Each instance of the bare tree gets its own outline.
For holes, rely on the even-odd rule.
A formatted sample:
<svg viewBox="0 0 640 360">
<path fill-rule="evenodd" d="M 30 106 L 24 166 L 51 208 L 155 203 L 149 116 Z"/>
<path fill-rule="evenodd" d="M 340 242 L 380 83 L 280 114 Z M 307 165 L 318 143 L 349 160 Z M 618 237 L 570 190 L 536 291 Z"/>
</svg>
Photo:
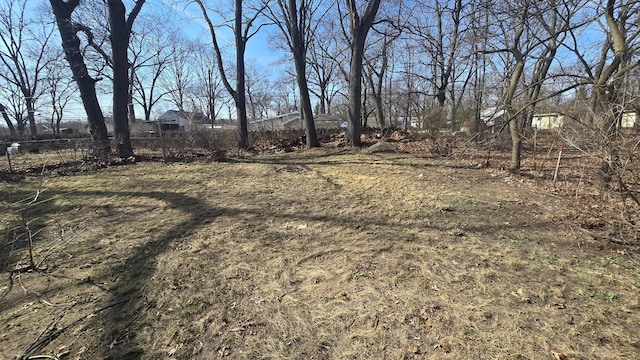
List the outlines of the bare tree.
<svg viewBox="0 0 640 360">
<path fill-rule="evenodd" d="M 171 93 L 172 87 L 162 86 L 162 77 L 175 60 L 175 54 L 179 47 L 170 44 L 179 44 L 180 42 L 171 30 L 167 31 L 167 25 L 162 23 L 156 18 L 139 20 L 145 20 L 142 24 L 138 20 L 136 34 L 131 40 L 129 48 L 130 58 L 130 69 L 129 73 L 130 79 L 130 95 L 129 106 L 133 107 L 134 102 L 142 107 L 145 121 L 150 121 L 153 108 L 165 97 Z M 134 111 L 129 110 L 129 121 L 135 121 Z"/>
<path fill-rule="evenodd" d="M 255 120 L 268 117 L 273 92 L 272 89 L 271 82 L 268 77 L 268 73 L 254 64 L 249 64 L 246 68 L 246 83 L 245 85 L 247 97 L 247 110 L 252 120 Z"/>
<path fill-rule="evenodd" d="M 563 45 L 571 50 L 577 58 L 582 70 L 575 76 L 584 80 L 577 85 L 590 84 L 590 98 L 584 99 L 588 102 L 590 110 L 586 114 L 585 124 L 591 128 L 598 136 L 591 141 L 596 141 L 602 144 L 603 157 L 599 176 L 603 186 L 607 187 L 616 176 L 622 184 L 620 176 L 622 167 L 620 162 L 619 153 L 620 147 L 615 144 L 625 107 L 632 92 L 627 91 L 625 84 L 640 63 L 635 57 L 640 47 L 640 5 L 637 1 L 621 0 L 601 0 L 596 3 L 594 9 L 595 13 L 593 21 L 599 25 L 603 35 L 600 46 L 600 51 L 595 61 L 591 61 L 592 49 L 585 48 L 577 32 L 572 30 L 570 34 L 570 40 Z"/>
<path fill-rule="evenodd" d="M 349 79 L 349 118 L 347 130 L 347 141 L 354 146 L 361 146 L 361 119 L 362 79 L 363 57 L 367 35 L 374 22 L 376 16 L 380 5 L 381 0 L 371 0 L 366 3 L 366 6 L 357 4 L 357 0 L 346 0 L 349 21 L 351 58 L 350 62 Z"/>
<path fill-rule="evenodd" d="M 340 52 L 342 51 L 338 45 L 339 42 L 336 36 L 337 25 L 333 20 L 325 21 L 321 22 L 321 27 L 316 31 L 317 35 L 309 45 L 307 63 L 309 67 L 309 74 L 308 79 L 309 85 L 309 91 L 319 99 L 319 114 L 325 114 L 326 113 L 331 114 L 331 105 L 333 100 L 341 89 L 336 78 L 336 74 L 339 73 L 341 56 Z M 332 16 L 328 16 L 325 18 L 332 18 Z"/>
<path fill-rule="evenodd" d="M 511 163 L 510 170 L 515 172 L 520 169 L 523 129 L 527 127 L 541 98 L 541 91 L 547 79 L 551 66 L 556 60 L 558 50 L 571 29 L 583 26 L 583 22 L 574 23 L 574 15 L 585 4 L 585 0 L 561 0 L 542 3 L 529 0 L 521 0 L 514 2 L 503 2 L 501 7 L 494 10 L 494 31 L 502 35 L 502 44 L 489 49 L 486 53 L 499 54 L 502 66 L 497 66 L 498 70 L 504 69 L 508 75 L 505 81 L 505 89 L 502 95 L 502 103 L 506 111 L 512 143 Z"/>
<path fill-rule="evenodd" d="M 188 105 L 188 96 L 190 89 L 195 79 L 196 71 L 194 63 L 194 54 L 201 50 L 198 45 L 176 35 L 172 37 L 168 47 L 171 54 L 168 60 L 165 64 L 166 68 L 160 76 L 161 84 L 165 90 L 172 104 L 180 111 L 185 111 Z"/>
<path fill-rule="evenodd" d="M 283 71 L 279 77 L 273 81 L 271 89 L 270 89 L 273 94 L 272 99 L 271 109 L 276 115 L 280 115 L 297 111 L 299 111 L 297 100 L 297 96 L 296 87 L 297 81 L 296 77 L 291 75 L 292 71 Z"/>
<path fill-rule="evenodd" d="M 0 113 L 2 116 L 9 130 L 11 135 L 14 136 L 16 135 L 16 131 L 11 120 L 7 111 L 7 109 L 1 102 L 0 104 Z"/>
<path fill-rule="evenodd" d="M 72 16 L 80 3 L 80 0 L 50 0 L 50 2 L 62 40 L 62 46 L 67 60 L 70 66 L 75 81 L 78 87 L 80 94 L 87 116 L 90 130 L 92 137 L 95 155 L 102 157 L 107 156 L 110 152 L 110 147 L 109 140 L 102 110 L 99 104 L 96 92 L 96 83 L 98 79 L 93 78 L 90 74 L 87 68 L 81 47 L 81 42 L 78 36 L 78 32 L 84 31 L 85 27 L 73 21 Z"/>
<path fill-rule="evenodd" d="M 235 67 L 236 71 L 235 88 L 229 82 L 223 61 L 222 50 L 218 42 L 217 28 L 213 23 L 209 8 L 204 0 L 193 0 L 200 8 L 202 15 L 208 26 L 210 33 L 216 57 L 219 72 L 224 85 L 231 96 L 234 99 L 238 121 L 238 146 L 241 148 L 248 148 L 248 134 L 247 113 L 245 83 L 245 53 L 247 42 L 260 30 L 261 26 L 255 26 L 259 16 L 264 9 L 264 5 L 255 10 L 249 15 L 245 17 L 243 4 L 243 0 L 234 0 L 234 16 L 232 29 L 234 34 L 235 54 Z"/>
<path fill-rule="evenodd" d="M 620 110 L 621 90 L 621 84 L 625 75 L 640 64 L 636 61 L 631 61 L 633 53 L 640 48 L 640 28 L 638 24 L 640 20 L 640 5 L 637 1 L 617 0 L 608 0 L 600 3 L 606 23 L 600 25 L 607 36 L 603 42 L 600 57 L 593 71 L 589 72 L 593 80 L 594 88 L 592 99 L 592 108 L 597 111 L 607 111 L 613 105 L 613 111 L 612 116 L 608 116 L 603 124 L 608 134 L 615 135 L 617 130 L 622 111 Z"/>
<path fill-rule="evenodd" d="M 64 116 L 65 109 L 71 100 L 75 90 L 72 77 L 68 73 L 69 69 L 63 65 L 61 60 L 57 60 L 50 63 L 47 67 L 46 80 L 48 99 L 51 106 L 51 112 L 50 123 L 54 136 L 60 136 L 60 124 Z M 51 50 L 55 54 L 55 50 Z"/>
<path fill-rule="evenodd" d="M 107 0 L 110 30 L 109 37 L 111 44 L 113 76 L 113 109 L 114 131 L 114 139 L 117 155 L 121 158 L 128 158 L 134 155 L 130 137 L 130 131 L 128 118 L 129 88 L 129 71 L 128 50 L 133 24 L 146 0 L 137 0 L 130 13 L 126 15 L 126 8 L 124 4 L 121 0 Z"/>
<path fill-rule="evenodd" d="M 3 71 L 0 71 L 0 77 L 19 89 L 24 98 L 31 135 L 35 136 L 37 132 L 35 121 L 36 102 L 42 93 L 40 86 L 43 72 L 49 60 L 46 55 L 47 45 L 53 33 L 53 29 L 42 22 L 30 20 L 27 16 L 27 0 L 14 1 L 4 0 L 0 4 L 0 33 L 2 31 L 0 53 L 0 62 L 3 66 Z M 23 127 L 18 124 L 19 132 L 23 133 Z"/>
<path fill-rule="evenodd" d="M 318 18 L 327 11 L 321 8 L 321 0 L 278 0 L 273 2 L 265 1 L 266 7 L 266 13 L 270 20 L 274 22 L 284 36 L 290 52 L 292 53 L 295 66 L 298 89 L 300 94 L 301 112 L 305 124 L 306 138 L 306 144 L 308 148 L 319 147 L 315 126 L 307 79 L 307 56 L 309 45 L 314 37 L 319 24 Z"/>
<path fill-rule="evenodd" d="M 211 121 L 212 127 L 229 98 L 225 99 L 224 94 L 225 90 L 216 68 L 215 62 L 215 58 L 212 52 L 202 49 L 196 56 L 194 64 L 195 68 L 195 79 L 194 84 L 191 89 L 191 101 L 193 107 L 207 116 Z"/>
<path fill-rule="evenodd" d="M 385 80 L 388 75 L 389 63 L 389 52 L 393 43 L 402 33 L 394 26 L 386 26 L 384 29 L 376 30 L 377 35 L 376 39 L 372 41 L 365 54 L 364 59 L 365 64 L 364 71 L 365 82 L 373 98 L 377 124 L 381 128 L 386 128 L 388 124 L 385 118 L 384 101 L 384 90 Z"/>
</svg>

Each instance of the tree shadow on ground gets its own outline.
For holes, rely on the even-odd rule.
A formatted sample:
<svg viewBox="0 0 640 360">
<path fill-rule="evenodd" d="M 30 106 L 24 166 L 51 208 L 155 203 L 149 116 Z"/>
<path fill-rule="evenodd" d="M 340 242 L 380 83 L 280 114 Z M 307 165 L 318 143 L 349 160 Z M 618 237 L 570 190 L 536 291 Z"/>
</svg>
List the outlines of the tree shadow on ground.
<svg viewBox="0 0 640 360">
<path fill-rule="evenodd" d="M 94 282 L 117 273 L 117 280 L 112 289 L 105 311 L 101 312 L 99 316 L 92 317 L 96 327 L 104 327 L 103 337 L 100 341 L 101 347 L 106 350 L 101 354 L 95 354 L 101 358 L 120 359 L 140 359 L 144 354 L 144 350 L 135 344 L 135 334 L 131 326 L 140 311 L 147 307 L 143 288 L 156 269 L 154 262 L 159 255 L 163 254 L 174 241 L 181 239 L 200 228 L 212 222 L 221 214 L 223 210 L 211 207 L 200 199 L 172 192 L 157 192 L 135 193 L 101 191 L 89 192 L 78 191 L 71 195 L 78 197 L 104 197 L 111 196 L 134 197 L 147 197 L 167 202 L 170 207 L 181 211 L 189 215 L 188 219 L 164 231 L 163 234 L 139 247 L 134 248 L 133 252 L 122 262 L 105 273 L 96 275 Z M 38 346 L 29 350 L 22 358 L 27 358 L 36 351 L 43 348 L 60 334 L 58 333 L 47 341 L 41 341 Z M 52 215 L 62 210 L 59 206 L 52 205 L 41 211 L 40 216 Z M 125 346 L 114 346 L 125 336 L 132 340 Z M 49 193 L 50 196 L 60 195 L 55 193 Z M 14 194 L 19 197 L 28 194 Z"/>
<path fill-rule="evenodd" d="M 202 228 L 211 224 L 221 215 L 235 217 L 243 215 L 250 215 L 259 218 L 264 216 L 263 209 L 258 208 L 240 209 L 212 206 L 202 199 L 169 191 L 138 192 L 134 193 L 117 191 L 78 191 L 67 195 L 79 197 L 96 198 L 115 196 L 129 198 L 142 197 L 165 202 L 171 207 L 188 215 L 187 219 L 169 228 L 160 230 L 154 239 L 132 249 L 131 253 L 120 263 L 95 277 L 96 281 L 116 277 L 115 282 L 111 288 L 104 312 L 87 320 L 86 328 L 104 328 L 100 339 L 96 341 L 99 346 L 93 349 L 95 357 L 113 359 L 140 359 L 147 356 L 146 350 L 136 343 L 136 333 L 140 330 L 136 321 L 146 311 L 154 307 L 153 296 L 147 297 L 144 288 L 157 269 L 156 263 L 159 256 L 170 250 L 172 245 Z M 387 219 L 365 214 L 348 219 L 340 218 L 333 214 L 324 215 L 303 213 L 297 214 L 272 214 L 272 217 L 294 219 L 306 221 L 326 222 L 331 226 L 356 226 L 355 229 L 368 226 L 395 227 L 399 225 Z M 495 232 L 496 223 L 478 227 L 466 227 L 463 231 L 482 234 Z M 431 225 L 426 223 L 422 226 L 440 232 L 450 230 L 442 223 Z M 65 210 L 52 204 L 42 215 L 53 214 Z M 16 196 L 28 196 L 26 192 Z M 285 161 L 274 163 L 291 164 Z M 44 342 L 39 350 L 48 344 Z M 54 193 L 49 196 L 62 195 Z M 549 226 L 543 223 L 541 227 Z"/>
</svg>

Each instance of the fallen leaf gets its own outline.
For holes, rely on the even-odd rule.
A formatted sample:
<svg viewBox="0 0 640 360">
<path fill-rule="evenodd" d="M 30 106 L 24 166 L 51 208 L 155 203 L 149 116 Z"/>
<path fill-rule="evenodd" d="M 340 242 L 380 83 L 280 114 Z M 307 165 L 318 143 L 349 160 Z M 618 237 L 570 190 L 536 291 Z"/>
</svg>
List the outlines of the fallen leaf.
<svg viewBox="0 0 640 360">
<path fill-rule="evenodd" d="M 436 344 L 434 347 L 434 349 L 440 349 L 443 353 L 447 353 L 451 352 L 451 349 L 448 343 L 449 342 L 446 342 L 442 344 Z"/>
<path fill-rule="evenodd" d="M 79 360 L 82 359 L 82 356 L 87 349 L 85 346 L 84 346 L 79 349 L 79 350 L 75 355 L 75 360 Z"/>
<path fill-rule="evenodd" d="M 431 330 L 432 326 L 432 324 L 430 323 L 425 323 L 423 326 L 423 328 L 425 332 L 429 332 Z"/>
<path fill-rule="evenodd" d="M 553 349 L 551 349 L 551 353 L 552 353 L 555 359 L 556 360 L 569 360 L 569 358 L 564 354 L 557 351 Z"/>
</svg>

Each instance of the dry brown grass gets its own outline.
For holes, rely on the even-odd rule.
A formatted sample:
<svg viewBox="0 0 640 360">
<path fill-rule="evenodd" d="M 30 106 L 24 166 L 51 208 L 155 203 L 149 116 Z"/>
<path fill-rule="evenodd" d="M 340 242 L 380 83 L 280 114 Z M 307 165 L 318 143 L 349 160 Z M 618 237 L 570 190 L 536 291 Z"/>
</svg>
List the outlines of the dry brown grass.
<svg viewBox="0 0 640 360">
<path fill-rule="evenodd" d="M 596 243 L 571 222 L 557 219 L 572 201 L 545 189 L 535 182 L 492 170 L 467 169 L 406 154 L 371 155 L 357 150 L 340 151 L 326 149 L 257 157 L 222 163 L 145 163 L 64 177 L 51 177 L 4 185 L 4 204 L 28 197 L 42 188 L 41 199 L 50 199 L 24 213 L 46 229 L 36 240 L 37 260 L 50 252 L 43 264 L 47 270 L 13 273 L 13 288 L 5 280 L 0 308 L 0 358 L 18 358 L 42 333 L 42 339 L 64 328 L 35 354 L 65 354 L 64 359 L 213 359 L 554 359 L 552 350 L 574 359 L 634 359 L 640 351 L 640 262 L 635 255 Z M 16 250 L 1 260 L 14 266 L 26 253 Z M 14 211 L 2 218 L 7 224 L 16 219 Z"/>
</svg>

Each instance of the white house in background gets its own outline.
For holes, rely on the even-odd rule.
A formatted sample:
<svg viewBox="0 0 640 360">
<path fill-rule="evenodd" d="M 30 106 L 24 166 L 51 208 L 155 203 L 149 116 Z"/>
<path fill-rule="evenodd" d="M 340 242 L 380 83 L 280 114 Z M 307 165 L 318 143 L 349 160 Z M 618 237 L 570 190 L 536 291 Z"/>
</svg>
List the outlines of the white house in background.
<svg viewBox="0 0 640 360">
<path fill-rule="evenodd" d="M 632 128 L 635 126 L 638 119 L 638 113 L 636 112 L 625 112 L 622 114 L 621 123 L 621 127 L 624 128 Z"/>
<path fill-rule="evenodd" d="M 314 122 L 316 129 L 338 129 L 342 128 L 342 124 L 344 123 L 344 120 L 334 117 L 328 114 L 319 114 L 314 116 Z"/>
<path fill-rule="evenodd" d="M 273 117 L 265 118 L 254 120 L 249 121 L 248 126 L 249 131 L 270 131 L 285 130 L 298 129 L 302 128 L 302 124 L 299 111 L 290 113 L 279 115 Z"/>
<path fill-rule="evenodd" d="M 546 130 L 559 129 L 564 125 L 564 121 L 565 115 L 558 113 L 550 113 L 546 114 L 537 114 L 533 115 L 532 122 L 532 127 L 539 130 Z"/>
<path fill-rule="evenodd" d="M 210 119 L 206 116 L 199 112 L 192 112 L 176 110 L 169 110 L 160 116 L 157 120 L 163 128 L 176 130 L 181 129 L 189 129 L 192 124 L 210 124 Z"/>
<path fill-rule="evenodd" d="M 421 123 L 421 121 L 419 117 L 415 116 L 408 117 L 400 116 L 396 118 L 395 126 L 402 128 L 404 128 L 406 123 L 406 127 L 411 127 L 416 128 L 420 127 Z M 374 118 L 373 121 L 374 124 L 377 124 L 377 119 Z"/>
<path fill-rule="evenodd" d="M 272 117 L 254 120 L 248 123 L 249 131 L 268 131 L 291 130 L 299 130 L 305 128 L 305 124 L 302 120 L 299 112 L 293 112 Z M 325 129 L 340 129 L 343 120 L 336 118 L 326 114 L 319 114 L 314 116 L 314 122 L 316 129 L 324 128 Z"/>
<path fill-rule="evenodd" d="M 500 124 L 506 121 L 506 110 L 502 108 L 498 107 L 490 107 L 481 111 L 480 116 L 480 120 L 488 127 L 492 127 L 496 125 Z"/>
</svg>

